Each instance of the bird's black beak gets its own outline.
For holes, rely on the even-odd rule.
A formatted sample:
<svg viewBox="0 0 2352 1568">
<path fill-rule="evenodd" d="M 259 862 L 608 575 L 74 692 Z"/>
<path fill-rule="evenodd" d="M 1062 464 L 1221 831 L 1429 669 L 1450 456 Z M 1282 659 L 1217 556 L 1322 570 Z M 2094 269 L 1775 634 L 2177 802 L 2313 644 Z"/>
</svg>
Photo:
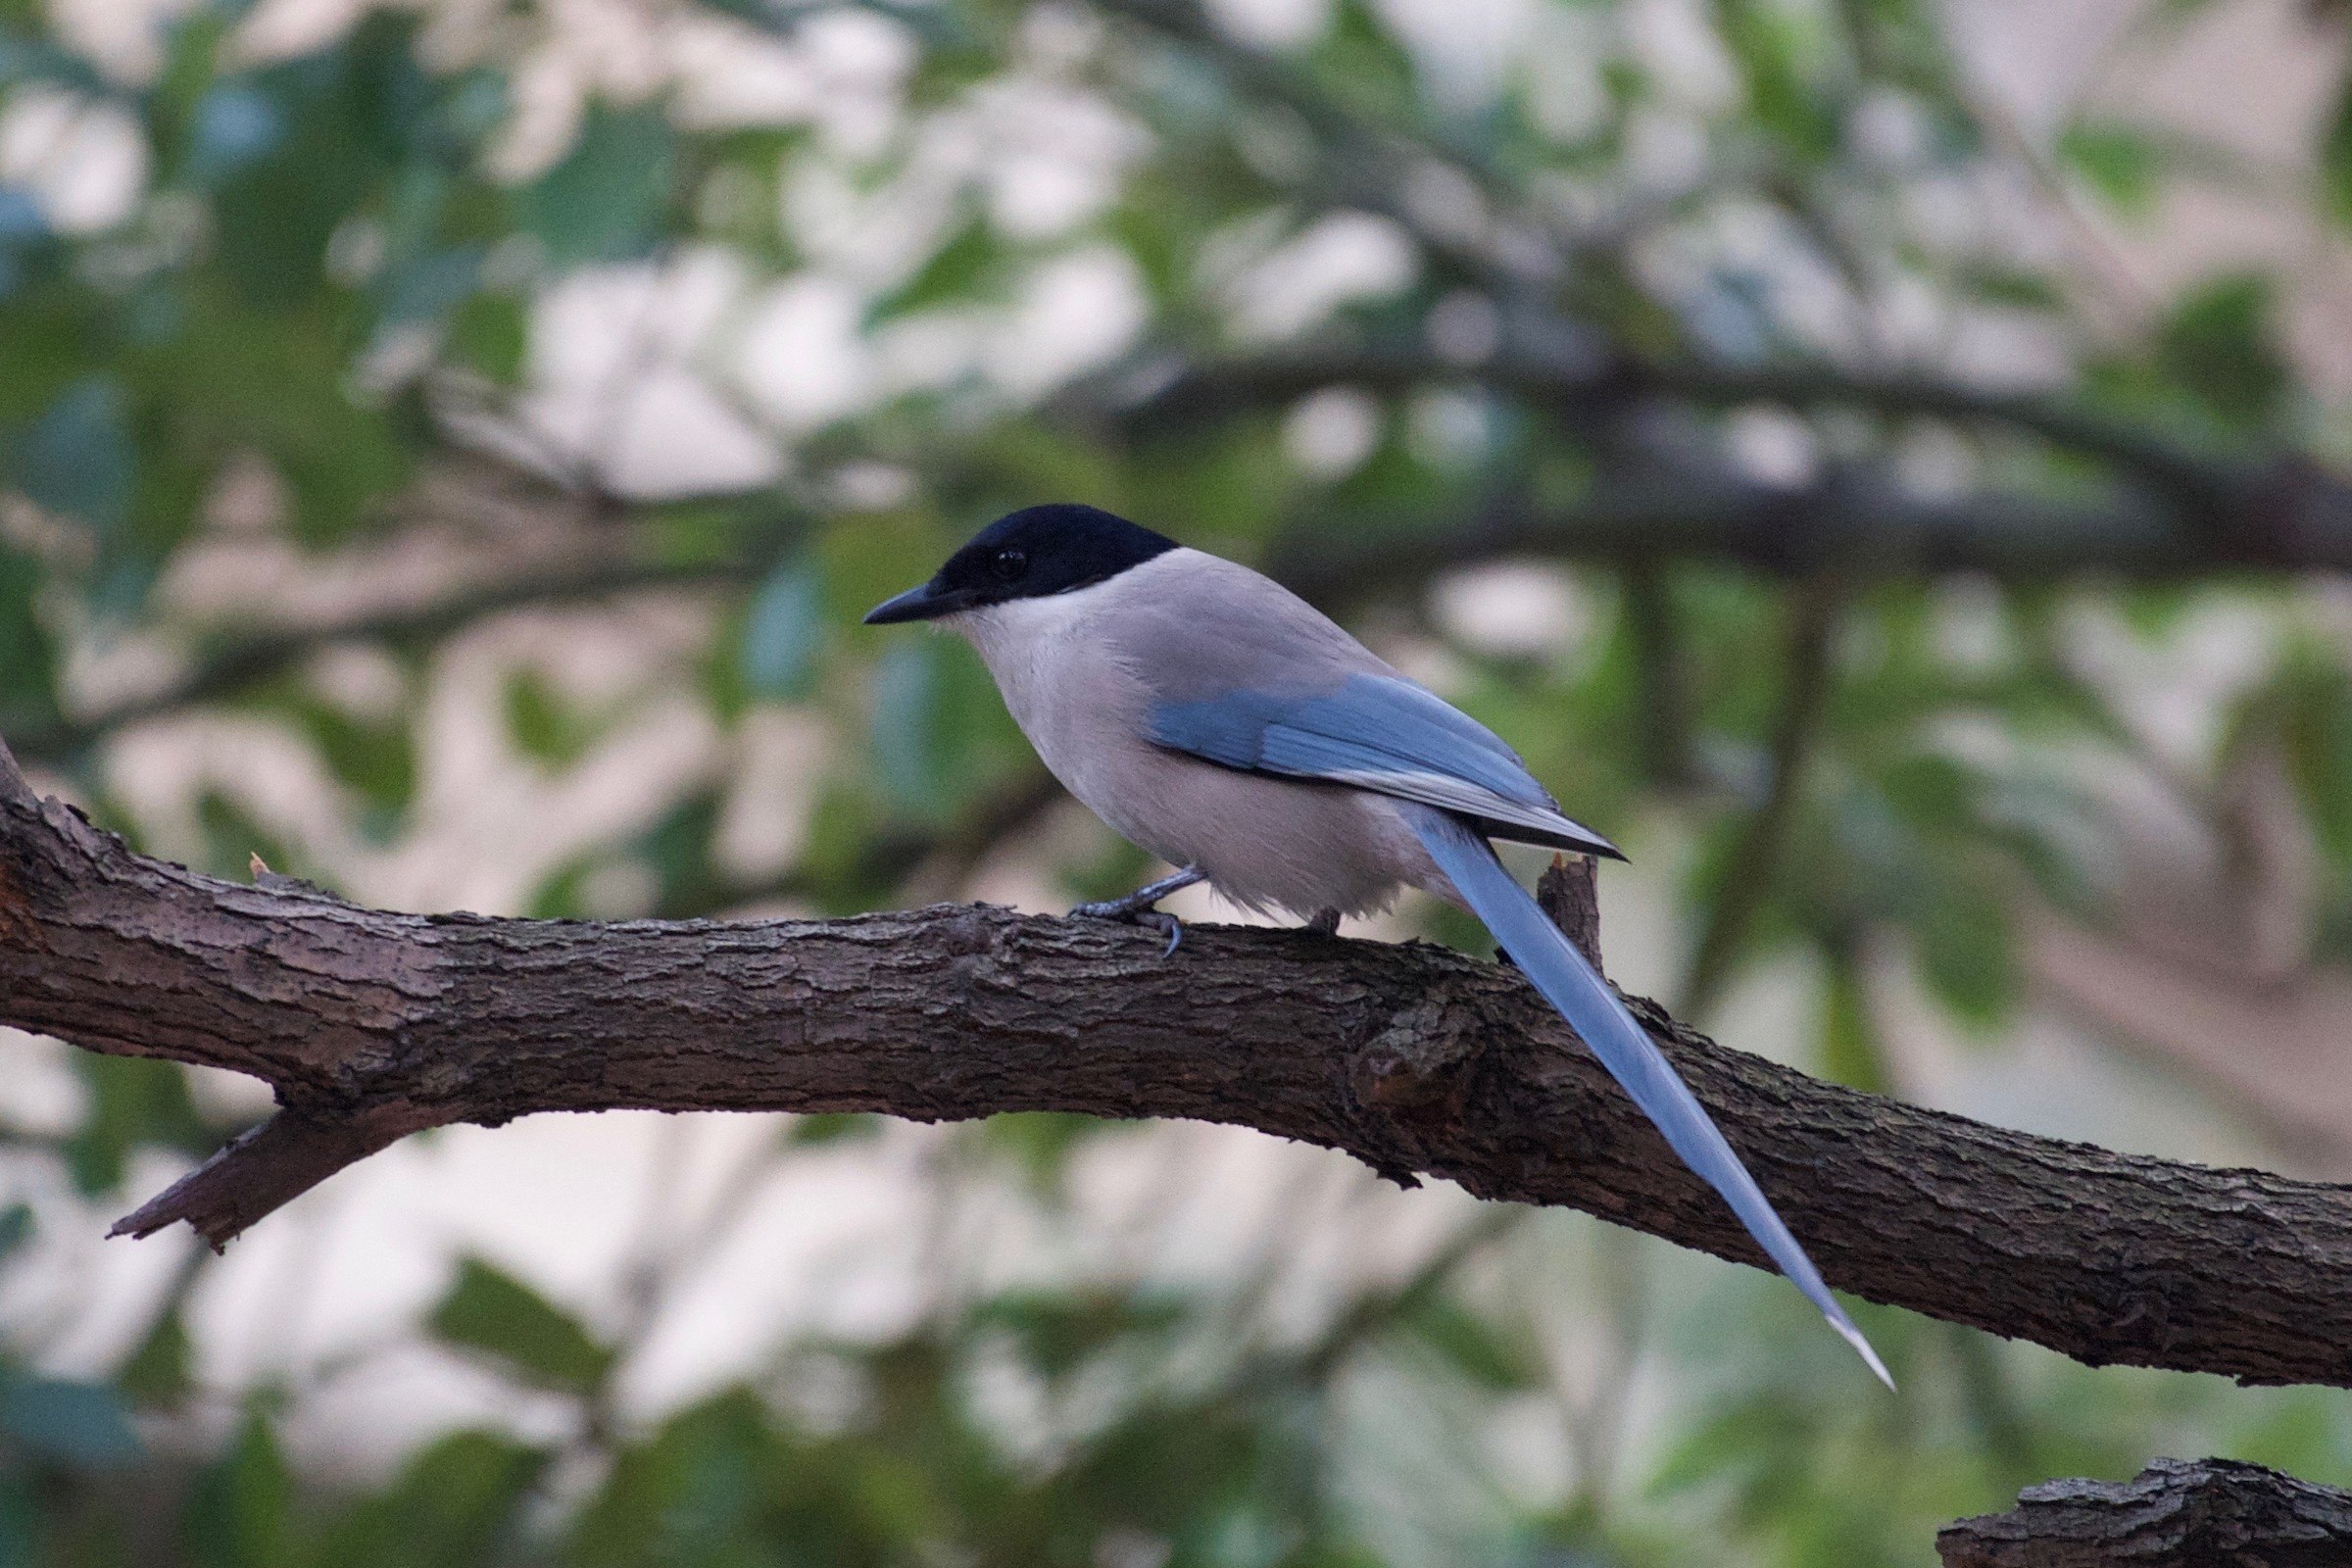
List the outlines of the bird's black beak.
<svg viewBox="0 0 2352 1568">
<path fill-rule="evenodd" d="M 970 607 L 969 595 L 955 590 L 943 588 L 934 581 L 925 583 L 898 595 L 875 607 L 862 617 L 865 624 L 882 624 L 937 618 Z"/>
</svg>

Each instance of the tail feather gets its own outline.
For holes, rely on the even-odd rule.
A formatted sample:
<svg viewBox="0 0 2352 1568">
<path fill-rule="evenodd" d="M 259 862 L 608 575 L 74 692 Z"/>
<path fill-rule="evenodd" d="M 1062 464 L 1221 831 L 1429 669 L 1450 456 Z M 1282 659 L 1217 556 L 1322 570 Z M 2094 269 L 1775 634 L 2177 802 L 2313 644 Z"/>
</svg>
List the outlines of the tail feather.
<svg viewBox="0 0 2352 1568">
<path fill-rule="evenodd" d="M 1499 862 L 1483 835 L 1459 818 L 1436 808 L 1411 805 L 1404 814 L 1437 863 L 1540 993 L 1550 1002 L 1663 1135 L 1678 1155 L 1724 1198 L 1754 1239 L 1890 1390 L 1894 1385 L 1884 1364 L 1830 1292 L 1819 1273 L 1695 1097 L 1605 981 Z"/>
</svg>

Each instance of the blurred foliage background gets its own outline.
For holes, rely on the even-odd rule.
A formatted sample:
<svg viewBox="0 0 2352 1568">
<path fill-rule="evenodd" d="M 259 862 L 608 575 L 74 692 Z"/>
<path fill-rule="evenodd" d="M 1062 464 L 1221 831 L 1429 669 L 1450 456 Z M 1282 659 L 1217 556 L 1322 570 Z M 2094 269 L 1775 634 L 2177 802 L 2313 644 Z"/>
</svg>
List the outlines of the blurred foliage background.
<svg viewBox="0 0 2352 1568">
<path fill-rule="evenodd" d="M 1001 510 L 1087 500 L 1277 572 L 1508 737 L 1561 798 L 1637 857 L 1605 883 L 1612 966 L 1725 1039 L 1851 1083 L 2119 1146 L 2333 1176 L 2352 1170 L 2352 500 L 2329 465 L 2352 445 L 2352 120 L 2340 5 L 2266 0 L 0 0 L 0 732 L 36 776 L 149 850 L 241 878 L 252 856 L 371 903 L 564 916 L 826 911 L 977 895 L 1053 909 L 1150 869 L 1052 788 L 960 645 L 855 625 Z M 183 1239 L 98 1245 L 108 1216 L 261 1113 L 250 1087 L 14 1036 L 0 1101 L 0 1564 L 1552 1565 L 1930 1563 L 1935 1527 L 2055 1474 L 2124 1475 L 2157 1452 L 2237 1454 L 2340 1485 L 2352 1464 L 2352 1400 L 2081 1367 L 1919 1318 L 1868 1316 L 1905 1391 L 1884 1399 L 1780 1283 L 1566 1216 L 1388 1191 L 1346 1162 L 1226 1132 L 1017 1117 L 967 1128 L 616 1117 L 420 1139 L 342 1177 L 217 1261 Z M 1473 940 L 1412 907 L 1369 931 Z"/>
</svg>

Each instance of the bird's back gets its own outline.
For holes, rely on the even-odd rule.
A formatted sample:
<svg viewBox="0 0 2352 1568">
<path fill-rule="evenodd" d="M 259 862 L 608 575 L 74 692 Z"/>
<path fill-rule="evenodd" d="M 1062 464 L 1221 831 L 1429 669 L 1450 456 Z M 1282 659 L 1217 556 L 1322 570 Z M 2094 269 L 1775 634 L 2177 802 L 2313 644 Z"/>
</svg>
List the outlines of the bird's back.
<svg viewBox="0 0 2352 1568">
<path fill-rule="evenodd" d="M 1102 586 L 1115 591 L 1105 599 L 1104 634 L 1125 663 L 1140 673 L 1158 702 L 1190 702 L 1244 689 L 1318 694 L 1339 687 L 1350 673 L 1396 673 L 1353 636 L 1282 585 L 1244 565 L 1192 549 L 1174 551 Z"/>
</svg>

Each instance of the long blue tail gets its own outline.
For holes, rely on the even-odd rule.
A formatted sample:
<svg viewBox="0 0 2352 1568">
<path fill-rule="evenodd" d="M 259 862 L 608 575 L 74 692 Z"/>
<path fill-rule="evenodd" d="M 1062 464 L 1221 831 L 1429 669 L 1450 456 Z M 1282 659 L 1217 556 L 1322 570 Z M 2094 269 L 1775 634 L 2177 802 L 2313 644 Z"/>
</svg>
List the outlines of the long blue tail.
<svg viewBox="0 0 2352 1568">
<path fill-rule="evenodd" d="M 1703 1107 L 1611 988 L 1499 862 L 1487 840 L 1463 820 L 1436 808 L 1405 804 L 1401 811 L 1437 863 L 1540 993 L 1546 998 L 1657 1127 L 1678 1155 L 1721 1195 L 1761 1247 L 1891 1391 L 1893 1384 L 1883 1362 L 1833 1296 L 1812 1263 Z"/>
</svg>

